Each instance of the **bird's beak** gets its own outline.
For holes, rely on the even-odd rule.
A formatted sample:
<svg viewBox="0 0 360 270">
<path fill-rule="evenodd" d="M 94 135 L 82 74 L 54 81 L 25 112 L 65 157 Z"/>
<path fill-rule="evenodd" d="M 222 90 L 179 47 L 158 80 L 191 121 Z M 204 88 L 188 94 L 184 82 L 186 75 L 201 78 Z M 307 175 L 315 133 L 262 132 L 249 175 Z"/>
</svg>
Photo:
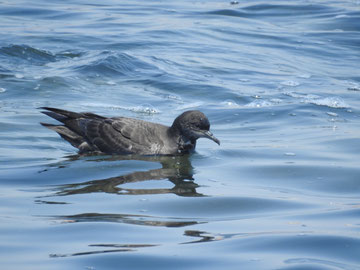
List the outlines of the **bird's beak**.
<svg viewBox="0 0 360 270">
<path fill-rule="evenodd" d="M 220 145 L 220 140 L 215 137 L 210 131 L 206 131 L 202 132 L 203 136 L 201 137 L 207 138 L 213 141 L 219 145 Z"/>
</svg>

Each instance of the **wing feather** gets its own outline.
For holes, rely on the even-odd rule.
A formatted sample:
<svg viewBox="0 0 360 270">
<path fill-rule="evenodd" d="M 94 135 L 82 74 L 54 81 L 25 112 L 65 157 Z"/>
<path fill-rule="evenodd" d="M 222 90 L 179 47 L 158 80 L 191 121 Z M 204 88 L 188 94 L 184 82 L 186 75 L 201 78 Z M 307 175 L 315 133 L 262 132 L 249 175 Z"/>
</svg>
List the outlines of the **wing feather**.
<svg viewBox="0 0 360 270">
<path fill-rule="evenodd" d="M 157 154 L 172 151 L 178 146 L 175 144 L 170 146 L 167 135 L 168 127 L 160 124 L 150 123 L 142 120 L 123 117 L 106 118 L 92 113 L 77 113 L 54 108 L 43 107 L 45 114 L 63 123 L 65 126 L 57 125 L 43 124 L 61 135 L 65 139 L 82 151 L 83 147 L 87 151 L 94 150 L 106 153 L 129 154 L 135 153 L 138 154 Z M 167 144 L 164 148 L 165 141 Z"/>
<path fill-rule="evenodd" d="M 94 145 L 101 151 L 107 153 L 114 153 L 114 152 L 123 154 L 140 153 L 150 153 L 153 146 L 153 143 L 147 138 L 152 132 L 144 121 L 125 118 L 120 118 L 114 119 L 108 118 L 106 119 L 78 119 L 78 126 L 81 124 L 83 133 L 90 144 Z"/>
<path fill-rule="evenodd" d="M 124 138 L 126 138 L 135 144 L 144 146 L 149 147 L 154 143 L 159 143 L 159 141 L 152 141 L 151 138 L 153 139 L 157 137 L 154 133 L 154 124 L 150 124 L 147 122 L 141 120 L 137 120 L 126 118 L 119 118 L 115 119 L 112 119 L 112 127 L 116 130 L 121 133 Z"/>
</svg>

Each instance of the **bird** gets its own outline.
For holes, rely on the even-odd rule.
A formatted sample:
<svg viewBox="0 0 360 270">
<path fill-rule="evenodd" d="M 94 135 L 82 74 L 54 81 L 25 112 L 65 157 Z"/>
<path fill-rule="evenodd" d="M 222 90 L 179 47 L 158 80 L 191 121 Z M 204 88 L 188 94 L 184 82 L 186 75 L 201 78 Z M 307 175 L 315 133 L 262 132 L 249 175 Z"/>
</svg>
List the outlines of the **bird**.
<svg viewBox="0 0 360 270">
<path fill-rule="evenodd" d="M 161 124 L 144 121 L 139 119 L 124 117 L 106 117 L 89 112 L 76 112 L 50 107 L 40 107 L 42 113 L 62 123 L 63 124 L 52 124 L 40 122 L 40 124 L 56 132 L 73 146 L 78 149 L 78 154 L 89 154 L 94 153 L 116 155 L 178 155 L 191 153 L 195 151 L 197 138 L 206 138 L 211 140 L 220 145 L 220 141 L 210 132 L 210 124 L 208 119 L 205 114 L 197 110 L 192 110 L 186 111 L 181 114 L 175 119 L 170 127 Z"/>
</svg>

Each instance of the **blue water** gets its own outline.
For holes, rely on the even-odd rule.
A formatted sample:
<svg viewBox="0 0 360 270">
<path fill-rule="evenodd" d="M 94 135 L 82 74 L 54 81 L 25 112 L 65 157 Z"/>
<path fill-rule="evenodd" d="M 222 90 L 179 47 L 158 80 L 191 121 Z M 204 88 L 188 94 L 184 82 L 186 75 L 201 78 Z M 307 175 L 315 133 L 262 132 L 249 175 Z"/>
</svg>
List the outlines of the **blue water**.
<svg viewBox="0 0 360 270">
<path fill-rule="evenodd" d="M 356 0 L 338 1 L 134 1 L 45 1 L 28 1 L 0 1 L 0 269 L 256 269 L 309 270 L 360 269 L 360 38 L 360 2 Z M 221 146 L 204 139 L 199 140 L 196 153 L 181 157 L 76 156 L 76 149 L 38 123 L 53 121 L 39 111 L 40 106 L 51 106 L 77 111 L 89 111 L 108 116 L 126 116 L 170 125 L 176 116 L 188 109 L 201 110 L 209 117 L 213 133 L 221 140 Z"/>
</svg>

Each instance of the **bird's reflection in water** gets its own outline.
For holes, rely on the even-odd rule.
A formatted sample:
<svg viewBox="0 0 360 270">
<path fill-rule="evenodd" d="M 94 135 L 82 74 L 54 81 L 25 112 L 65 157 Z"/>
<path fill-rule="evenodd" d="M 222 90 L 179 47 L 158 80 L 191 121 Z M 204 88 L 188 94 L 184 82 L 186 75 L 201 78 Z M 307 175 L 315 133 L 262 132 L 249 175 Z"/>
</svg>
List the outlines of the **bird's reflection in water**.
<svg viewBox="0 0 360 270">
<path fill-rule="evenodd" d="M 143 215 L 121 214 L 112 214 L 90 213 L 83 213 L 83 214 L 63 216 L 56 216 L 55 218 L 63 223 L 93 222 L 108 222 L 123 223 L 127 224 L 148 226 L 159 227 L 182 227 L 187 226 L 204 223 L 205 222 L 196 221 L 185 219 L 182 220 L 178 219 L 168 218 L 153 216 Z"/>
<path fill-rule="evenodd" d="M 72 163 L 80 159 L 86 162 L 96 162 L 127 161 L 131 160 L 153 162 L 160 163 L 162 167 L 157 169 L 153 169 L 146 171 L 136 171 L 131 173 L 104 179 L 98 179 L 82 182 L 63 185 L 59 185 L 52 189 L 55 193 L 45 197 L 53 197 L 103 192 L 112 194 L 125 195 L 168 194 L 174 194 L 179 196 L 192 197 L 206 196 L 195 191 L 199 186 L 194 182 L 193 175 L 193 169 L 188 155 L 181 156 L 153 156 L 149 157 L 143 156 L 91 156 L 87 157 L 79 156 L 69 156 L 67 161 L 56 168 L 65 168 L 67 162 Z M 57 222 L 69 224 L 74 223 L 105 222 L 130 224 L 134 225 L 158 227 L 185 227 L 205 223 L 206 221 L 191 218 L 171 217 L 166 217 L 136 214 L 110 213 L 82 213 L 71 215 L 51 216 Z M 158 243 L 150 243 L 138 244 L 124 243 L 111 244 L 97 243 L 89 245 L 86 251 L 64 254 L 50 254 L 50 257 L 63 257 L 87 255 L 106 253 L 135 251 L 142 248 L 155 247 L 159 245 Z M 165 188 L 147 189 L 143 188 L 133 189 L 122 187 L 122 185 L 150 180 L 167 180 L 174 185 L 172 188 Z M 38 200 L 35 202 L 45 204 L 66 204 L 42 200 Z M 203 237 L 201 233 L 198 235 L 189 233 L 185 233 L 186 236 L 197 237 Z M 209 237 L 209 241 L 213 240 Z"/>
<path fill-rule="evenodd" d="M 85 161 L 94 162 L 128 161 L 130 160 L 154 162 L 160 163 L 162 168 L 145 171 L 137 171 L 127 174 L 109 178 L 55 186 L 52 190 L 56 192 L 45 197 L 52 197 L 96 193 L 101 192 L 113 194 L 126 195 L 168 194 L 171 193 L 179 196 L 194 197 L 198 197 L 205 196 L 195 191 L 199 186 L 193 180 L 193 169 L 188 155 L 181 156 L 153 156 L 149 157 L 145 156 L 92 156 L 88 157 L 76 156 L 67 157 L 70 162 L 85 158 Z M 77 215 L 57 216 L 52 217 L 63 223 L 94 222 L 109 222 L 122 223 L 147 226 L 172 227 L 182 227 L 202 223 L 201 221 L 190 220 L 186 218 L 178 218 L 160 217 L 134 214 L 112 213 L 82 213 Z M 121 185 L 138 182 L 150 180 L 167 180 L 175 185 L 171 188 L 164 188 L 148 189 L 142 188 L 136 189 L 122 188 Z M 36 203 L 47 204 L 66 204 L 59 202 L 54 202 L 43 200 L 36 200 Z M 62 163 L 58 168 L 64 168 L 64 163 Z"/>
<path fill-rule="evenodd" d="M 49 256 L 54 258 L 59 257 L 66 257 L 79 256 L 109 253 L 128 252 L 132 251 L 136 251 L 142 248 L 146 248 L 160 246 L 159 244 L 90 244 L 88 248 L 102 248 L 98 249 L 89 251 L 80 252 L 65 254 L 50 254 Z M 195 238 L 199 238 L 199 239 L 191 241 L 180 243 L 178 244 L 195 244 L 207 242 L 218 241 L 233 238 L 238 236 L 238 234 L 220 235 L 215 235 L 207 232 L 194 230 L 187 230 L 184 232 L 184 236 Z"/>
<path fill-rule="evenodd" d="M 98 179 L 85 182 L 57 186 L 55 196 L 62 196 L 80 194 L 85 194 L 98 192 L 102 192 L 123 195 L 165 194 L 170 193 L 180 196 L 194 197 L 205 196 L 195 191 L 199 186 L 193 180 L 193 169 L 188 155 L 181 156 L 119 156 L 103 157 L 94 159 L 90 159 L 87 161 L 104 161 L 135 160 L 153 162 L 157 162 L 161 164 L 162 168 L 145 171 L 136 171 L 129 174 L 103 179 Z M 165 178 L 175 185 L 171 188 L 143 189 L 138 189 L 122 188 L 121 185 L 143 181 L 156 180 L 164 180 Z M 80 158 L 79 156 L 70 156 L 70 160 L 76 160 Z"/>
<path fill-rule="evenodd" d="M 205 196 L 195 191 L 198 186 L 193 180 L 192 168 L 188 155 L 183 156 L 153 156 L 149 157 L 143 156 L 124 156 L 86 157 L 86 161 L 92 162 L 115 161 L 125 161 L 132 160 L 153 162 L 157 162 L 161 164 L 162 168 L 145 171 L 138 171 L 128 174 L 104 179 L 100 179 L 77 183 L 56 186 L 54 189 L 56 193 L 46 197 L 73 195 L 95 193 L 101 192 L 113 194 L 128 195 L 168 194 L 172 193 L 179 196 L 196 197 Z M 180 227 L 203 223 L 201 221 L 197 221 L 186 219 L 151 216 L 134 214 L 106 213 L 82 213 L 77 215 L 57 216 L 53 217 L 62 223 L 95 222 L 108 222 L 123 223 L 137 225 L 163 227 Z M 122 188 L 121 185 L 138 182 L 153 180 L 163 180 L 166 179 L 175 185 L 171 188 L 144 189 L 142 188 L 136 189 Z M 77 156 L 70 156 L 68 160 L 73 161 L 83 157 Z M 35 202 L 46 204 L 55 203 L 42 200 L 38 200 Z"/>
</svg>

